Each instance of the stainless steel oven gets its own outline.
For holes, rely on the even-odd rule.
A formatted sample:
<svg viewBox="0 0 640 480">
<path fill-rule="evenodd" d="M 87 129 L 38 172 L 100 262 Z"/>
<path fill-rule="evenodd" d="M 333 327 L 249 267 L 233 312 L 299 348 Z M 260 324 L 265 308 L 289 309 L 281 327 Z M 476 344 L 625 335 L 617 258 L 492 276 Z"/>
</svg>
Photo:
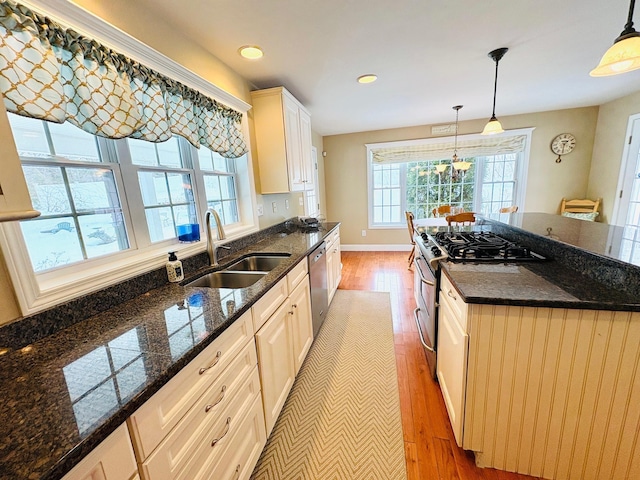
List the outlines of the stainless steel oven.
<svg viewBox="0 0 640 480">
<path fill-rule="evenodd" d="M 429 237 L 416 236 L 416 252 L 414 262 L 414 294 L 417 306 L 414 311 L 414 315 L 421 342 L 424 348 L 431 375 L 436 378 L 437 327 L 438 299 L 440 270 L 438 261 L 447 258 L 437 247 Z"/>
</svg>

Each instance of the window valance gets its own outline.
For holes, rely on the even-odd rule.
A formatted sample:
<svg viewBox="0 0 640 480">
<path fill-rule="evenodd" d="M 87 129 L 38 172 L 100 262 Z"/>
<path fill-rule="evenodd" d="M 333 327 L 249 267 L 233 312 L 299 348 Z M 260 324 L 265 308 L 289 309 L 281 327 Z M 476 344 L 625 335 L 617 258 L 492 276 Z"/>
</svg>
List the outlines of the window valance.
<svg viewBox="0 0 640 480">
<path fill-rule="evenodd" d="M 398 163 L 448 159 L 453 155 L 454 143 L 452 139 L 446 142 L 427 142 L 423 141 L 409 142 L 397 142 L 402 145 L 371 148 L 373 162 L 378 163 Z M 494 137 L 488 138 L 458 139 L 457 154 L 461 159 L 479 156 L 496 155 L 522 152 L 525 148 L 527 135 L 513 135 L 515 136 Z"/>
<path fill-rule="evenodd" d="M 161 74 L 70 29 L 66 29 L 44 16 L 8 0 L 0 0 L 0 87 L 7 110 L 20 115 L 60 123 L 67 121 L 92 134 L 115 139 L 128 137 L 155 142 L 167 141 L 173 134 L 182 136 L 195 146 L 203 145 L 227 158 L 239 157 L 247 151 L 241 128 L 242 114 L 215 101 L 199 92 Z"/>
</svg>

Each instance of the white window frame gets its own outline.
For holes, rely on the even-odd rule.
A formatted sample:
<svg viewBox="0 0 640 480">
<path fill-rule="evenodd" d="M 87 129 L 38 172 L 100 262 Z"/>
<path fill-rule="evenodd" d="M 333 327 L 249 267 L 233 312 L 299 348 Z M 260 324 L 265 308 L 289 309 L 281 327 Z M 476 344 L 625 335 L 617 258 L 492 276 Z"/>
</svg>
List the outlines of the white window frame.
<svg viewBox="0 0 640 480">
<path fill-rule="evenodd" d="M 451 141 L 451 149 L 453 153 L 454 136 L 448 136 L 423 139 L 366 144 L 367 152 L 367 159 L 368 229 L 406 229 L 406 221 L 403 220 L 397 223 L 380 225 L 373 222 L 373 151 L 380 149 L 430 144 L 435 143 L 439 144 Z M 516 190 L 514 194 L 514 201 L 519 207 L 520 212 L 525 209 L 525 198 L 532 134 L 535 127 L 519 129 L 507 130 L 499 136 L 504 137 L 526 135 L 523 151 L 519 153 L 520 157 L 517 165 Z M 481 175 L 476 175 L 474 189 L 474 209 L 480 205 L 480 199 L 475 192 L 479 191 L 479 182 L 481 183 Z M 406 210 L 406 181 L 402 181 L 401 186 L 401 193 L 402 211 Z M 470 140 L 483 138 L 482 134 L 471 134 L 467 135 L 458 135 L 458 140 Z M 404 165 L 412 162 L 398 162 Z"/>
<path fill-rule="evenodd" d="M 139 241 L 130 234 L 129 242 L 133 246 L 129 250 L 83 262 L 76 268 L 60 269 L 57 275 L 35 275 L 18 222 L 8 222 L 0 225 L 0 244 L 22 314 L 27 315 L 35 313 L 161 267 L 166 263 L 168 248 L 177 251 L 180 259 L 206 251 L 206 235 L 202 234 L 200 242 L 188 243 L 178 243 L 177 239 L 160 242 L 138 250 L 134 247 Z M 83 9 L 65 0 L 27 0 L 20 3 L 46 15 L 56 21 L 104 44 L 123 54 L 220 102 L 242 113 L 242 130 L 249 152 L 236 163 L 238 208 L 241 222 L 224 229 L 229 240 L 257 231 L 259 227 L 249 131 L 246 113 L 252 106 L 200 77 L 179 64 Z M 204 224 L 204 211 L 199 207 L 200 223 Z M 117 186 L 122 188 L 121 179 L 116 178 Z M 138 201 L 128 196 L 127 202 Z M 198 203 L 201 196 L 195 191 Z"/>
</svg>

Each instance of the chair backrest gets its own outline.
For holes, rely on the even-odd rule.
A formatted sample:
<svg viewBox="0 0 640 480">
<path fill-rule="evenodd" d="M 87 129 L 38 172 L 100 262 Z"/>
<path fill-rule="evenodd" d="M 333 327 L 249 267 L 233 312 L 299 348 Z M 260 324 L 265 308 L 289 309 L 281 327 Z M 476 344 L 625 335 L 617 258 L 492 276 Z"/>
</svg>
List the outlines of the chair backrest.
<svg viewBox="0 0 640 480">
<path fill-rule="evenodd" d="M 432 210 L 433 217 L 437 217 L 451 213 L 451 206 L 449 205 L 440 205 L 442 206 L 437 207 Z"/>
<path fill-rule="evenodd" d="M 581 199 L 567 200 L 563 197 L 561 204 L 560 213 L 568 212 L 573 213 L 593 213 L 598 212 L 599 205 L 601 200 L 600 198 L 594 201 L 587 199 Z"/>
<path fill-rule="evenodd" d="M 473 212 L 463 212 L 461 213 L 447 216 L 446 219 L 449 226 L 453 224 L 468 224 L 475 223 L 476 219 Z"/>
<path fill-rule="evenodd" d="M 412 212 L 408 211 L 405 212 L 405 213 L 407 224 L 408 229 L 412 245 L 415 244 L 413 237 L 414 235 L 415 230 L 414 223 L 414 216 Z"/>
<path fill-rule="evenodd" d="M 514 213 L 518 211 L 518 206 L 516 205 L 512 205 L 512 206 L 500 208 L 499 213 Z"/>
</svg>

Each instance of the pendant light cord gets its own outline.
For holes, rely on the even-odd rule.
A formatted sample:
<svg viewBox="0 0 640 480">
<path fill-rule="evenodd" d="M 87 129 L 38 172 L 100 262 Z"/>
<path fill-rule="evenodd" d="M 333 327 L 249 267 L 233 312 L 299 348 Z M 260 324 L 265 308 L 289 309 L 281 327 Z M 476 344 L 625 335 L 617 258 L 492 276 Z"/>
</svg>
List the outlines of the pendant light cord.
<svg viewBox="0 0 640 480">
<path fill-rule="evenodd" d="M 456 123 L 455 132 L 454 151 L 454 157 L 457 158 L 457 148 L 458 128 L 458 123 L 459 109 L 460 108 L 456 109 Z"/>
<path fill-rule="evenodd" d="M 635 5 L 635 0 L 630 0 L 629 12 L 627 22 L 625 25 L 624 29 L 614 43 L 622 40 L 629 37 L 634 37 L 638 36 L 638 32 L 634 29 L 633 24 L 633 16 Z"/>
</svg>

